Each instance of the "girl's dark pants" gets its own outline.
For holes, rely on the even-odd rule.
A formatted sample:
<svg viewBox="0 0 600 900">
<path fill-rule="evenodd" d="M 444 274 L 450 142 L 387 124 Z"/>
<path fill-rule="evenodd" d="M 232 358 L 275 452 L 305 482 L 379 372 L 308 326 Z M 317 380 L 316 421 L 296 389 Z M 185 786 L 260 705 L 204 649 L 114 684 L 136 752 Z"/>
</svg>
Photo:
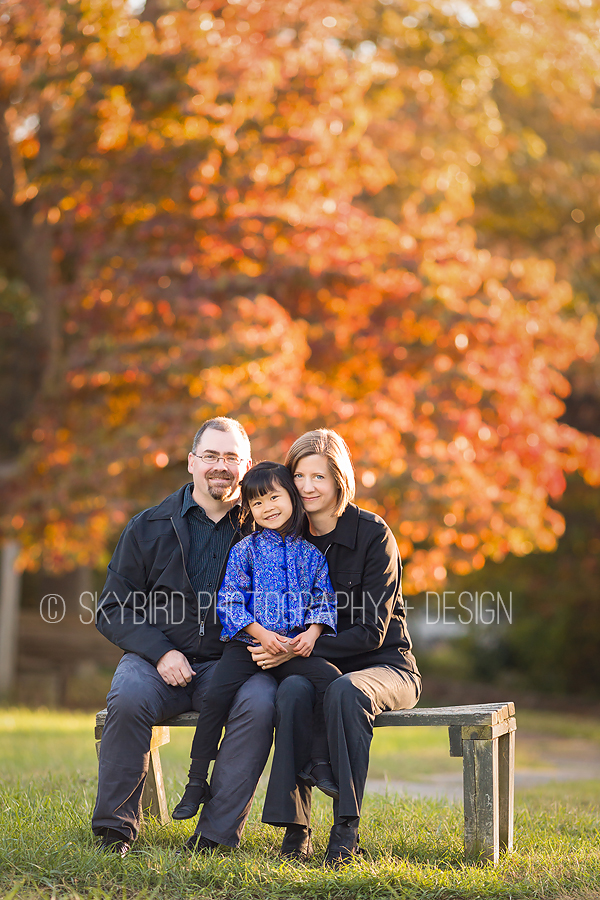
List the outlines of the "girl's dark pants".
<svg viewBox="0 0 600 900">
<path fill-rule="evenodd" d="M 191 752 L 192 763 L 190 773 L 205 777 L 209 761 L 215 759 L 221 734 L 234 698 L 239 688 L 261 669 L 253 660 L 246 643 L 234 639 L 225 644 L 222 657 L 215 666 L 209 689 L 201 705 Z M 316 697 L 312 727 L 310 712 L 304 727 L 312 731 L 311 755 L 313 760 L 327 761 L 329 756 L 323 710 L 323 700 L 326 689 L 342 674 L 338 668 L 323 658 L 311 657 L 296 657 L 268 671 L 280 682 L 291 675 L 302 675 L 315 687 Z"/>
</svg>

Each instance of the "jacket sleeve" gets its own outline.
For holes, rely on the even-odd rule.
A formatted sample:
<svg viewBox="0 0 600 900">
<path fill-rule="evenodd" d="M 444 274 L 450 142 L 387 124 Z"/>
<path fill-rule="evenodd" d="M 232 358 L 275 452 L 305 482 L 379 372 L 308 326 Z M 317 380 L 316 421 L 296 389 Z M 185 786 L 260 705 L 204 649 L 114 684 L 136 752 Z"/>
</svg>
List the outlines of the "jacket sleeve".
<svg viewBox="0 0 600 900">
<path fill-rule="evenodd" d="M 380 529 L 371 539 L 366 551 L 364 568 L 362 574 L 362 595 L 359 605 L 355 605 L 353 611 L 353 624 L 334 639 L 326 635 L 319 637 L 314 647 L 313 654 L 331 660 L 363 653 L 378 649 L 384 641 L 394 606 L 401 593 L 401 565 L 397 544 L 390 529 L 383 522 Z"/>
<path fill-rule="evenodd" d="M 325 626 L 324 633 L 335 637 L 337 626 L 337 607 L 335 593 L 329 575 L 327 562 L 324 556 L 318 550 L 315 554 L 315 571 L 310 599 L 304 619 L 304 625 L 321 624 Z"/>
<path fill-rule="evenodd" d="M 223 582 L 218 592 L 217 605 L 217 612 L 226 634 L 229 639 L 234 639 L 248 625 L 254 622 L 252 593 L 253 587 L 253 570 L 251 554 L 249 544 L 246 540 L 242 540 L 231 549 Z"/>
<path fill-rule="evenodd" d="M 135 533 L 137 520 L 133 519 L 123 532 L 108 567 L 106 582 L 99 600 L 96 613 L 96 627 L 107 639 L 125 651 L 133 652 L 155 665 L 165 653 L 176 648 L 164 633 L 148 621 L 148 590 L 146 569 L 141 551 Z"/>
</svg>

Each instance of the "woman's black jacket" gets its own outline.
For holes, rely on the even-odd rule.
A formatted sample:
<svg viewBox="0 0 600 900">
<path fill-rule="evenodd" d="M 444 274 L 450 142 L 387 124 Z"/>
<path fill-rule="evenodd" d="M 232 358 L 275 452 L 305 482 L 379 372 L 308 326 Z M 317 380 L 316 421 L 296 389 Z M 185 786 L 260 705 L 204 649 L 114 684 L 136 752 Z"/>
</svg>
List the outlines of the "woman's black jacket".
<svg viewBox="0 0 600 900">
<path fill-rule="evenodd" d="M 378 516 L 350 503 L 340 517 L 325 552 L 331 579 L 338 601 L 338 633 L 336 637 L 322 636 L 316 642 L 313 654 L 328 659 L 345 673 L 373 666 L 390 665 L 419 675 L 407 627 L 401 587 L 401 562 L 397 543 L 388 525 Z"/>
</svg>

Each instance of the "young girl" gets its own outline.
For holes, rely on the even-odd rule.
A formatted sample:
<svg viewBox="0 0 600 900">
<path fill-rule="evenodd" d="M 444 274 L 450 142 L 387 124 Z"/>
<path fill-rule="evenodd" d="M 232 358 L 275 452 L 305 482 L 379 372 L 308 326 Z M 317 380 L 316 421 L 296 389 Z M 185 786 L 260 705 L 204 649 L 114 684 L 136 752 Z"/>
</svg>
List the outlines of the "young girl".
<svg viewBox="0 0 600 900">
<path fill-rule="evenodd" d="M 259 643 L 270 653 L 286 652 L 291 646 L 297 656 L 270 670 L 278 681 L 292 674 L 301 674 L 313 683 L 317 691 L 312 746 L 312 763 L 299 775 L 337 800 L 338 794 L 331 770 L 323 714 L 323 697 L 328 685 L 342 674 L 338 668 L 323 659 L 311 656 L 315 641 L 322 631 L 335 635 L 337 622 L 336 601 L 324 556 L 311 544 L 300 536 L 304 515 L 302 504 L 286 466 L 267 461 L 258 464 L 245 475 L 241 483 L 242 511 L 252 515 L 258 530 L 240 541 L 231 550 L 223 583 L 218 595 L 217 609 L 223 628 L 221 639 L 226 642 L 222 657 L 216 665 L 208 693 L 202 703 L 192 747 L 189 780 L 182 798 L 173 812 L 173 819 L 191 818 L 211 795 L 207 780 L 209 762 L 215 758 L 221 733 L 236 692 L 259 668 L 248 651 L 248 644 Z"/>
</svg>

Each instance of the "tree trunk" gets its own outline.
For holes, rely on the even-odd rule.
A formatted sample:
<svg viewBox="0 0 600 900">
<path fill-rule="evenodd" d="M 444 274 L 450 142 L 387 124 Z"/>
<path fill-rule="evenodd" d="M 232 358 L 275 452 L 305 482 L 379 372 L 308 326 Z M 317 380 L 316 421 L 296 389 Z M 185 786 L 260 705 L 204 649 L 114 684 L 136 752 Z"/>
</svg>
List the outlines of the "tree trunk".
<svg viewBox="0 0 600 900">
<path fill-rule="evenodd" d="M 3 262 L 9 278 L 17 277 L 28 285 L 37 307 L 37 320 L 28 325 L 6 326 L 1 349 L 6 357 L 0 369 L 0 395 L 3 435 L 0 444 L 0 481 L 6 481 L 14 476 L 20 454 L 22 439 L 19 433 L 19 425 L 27 416 L 41 391 L 50 399 L 57 389 L 62 346 L 59 291 L 52 283 L 51 238 L 48 222 L 34 223 L 34 213 L 39 204 L 36 200 L 15 204 L 15 166 L 20 163 L 14 158 L 5 116 L 7 102 L 0 102 L 0 217 L 2 221 Z M 52 140 L 47 110 L 41 108 L 39 133 L 41 166 L 48 155 Z"/>
<path fill-rule="evenodd" d="M 0 606 L 0 699 L 8 696 L 13 685 L 15 676 L 18 627 L 18 617 L 21 583 L 21 573 L 17 571 L 15 565 L 19 550 L 18 541 L 10 540 L 3 543 L 1 557 Z"/>
</svg>

